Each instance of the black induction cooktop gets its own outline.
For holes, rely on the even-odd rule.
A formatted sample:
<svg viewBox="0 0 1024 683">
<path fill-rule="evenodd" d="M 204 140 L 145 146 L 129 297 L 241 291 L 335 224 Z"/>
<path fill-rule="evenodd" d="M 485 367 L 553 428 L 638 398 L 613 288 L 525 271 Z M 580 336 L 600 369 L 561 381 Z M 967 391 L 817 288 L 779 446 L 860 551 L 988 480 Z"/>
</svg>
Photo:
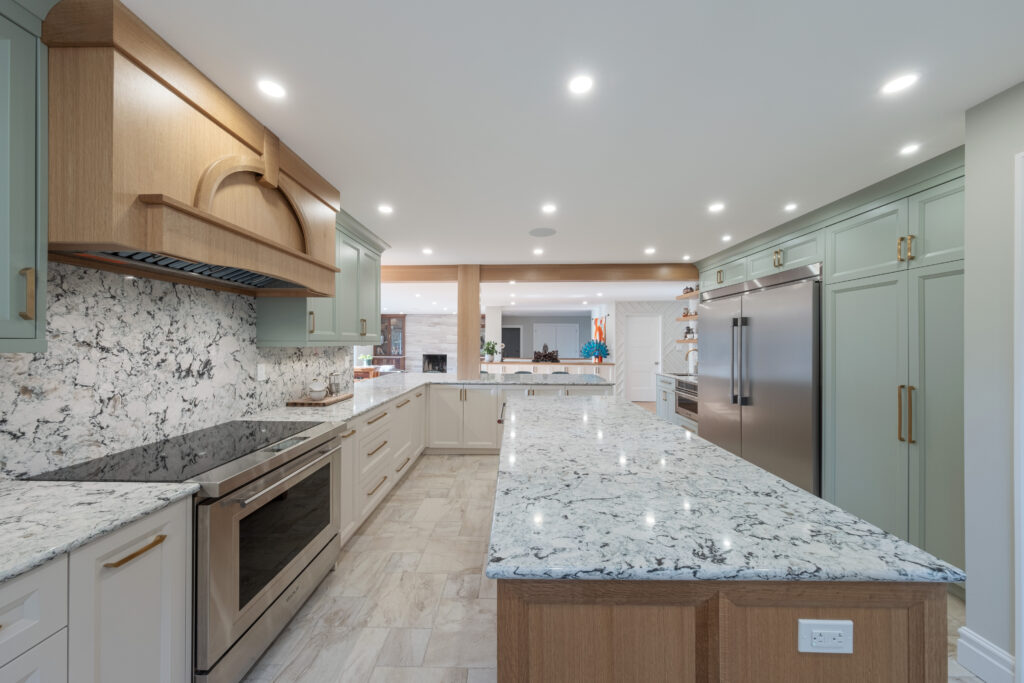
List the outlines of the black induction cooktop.
<svg viewBox="0 0 1024 683">
<path fill-rule="evenodd" d="M 34 476 L 29 479 L 40 481 L 100 481 L 176 483 L 186 481 L 215 468 L 254 452 L 259 451 L 301 432 L 317 426 L 322 422 L 274 421 L 232 421 L 204 429 Z"/>
</svg>

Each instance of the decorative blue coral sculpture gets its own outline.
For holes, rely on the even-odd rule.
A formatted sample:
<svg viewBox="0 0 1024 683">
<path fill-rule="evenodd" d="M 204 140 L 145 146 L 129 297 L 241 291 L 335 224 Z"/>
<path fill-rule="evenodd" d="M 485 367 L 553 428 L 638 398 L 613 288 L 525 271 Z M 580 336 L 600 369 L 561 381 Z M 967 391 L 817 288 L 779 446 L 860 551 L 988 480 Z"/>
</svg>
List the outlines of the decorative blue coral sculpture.
<svg viewBox="0 0 1024 683">
<path fill-rule="evenodd" d="M 592 358 L 596 356 L 604 358 L 609 357 L 609 351 L 607 345 L 603 342 L 595 340 L 589 340 L 581 349 L 581 357 L 586 358 Z"/>
</svg>

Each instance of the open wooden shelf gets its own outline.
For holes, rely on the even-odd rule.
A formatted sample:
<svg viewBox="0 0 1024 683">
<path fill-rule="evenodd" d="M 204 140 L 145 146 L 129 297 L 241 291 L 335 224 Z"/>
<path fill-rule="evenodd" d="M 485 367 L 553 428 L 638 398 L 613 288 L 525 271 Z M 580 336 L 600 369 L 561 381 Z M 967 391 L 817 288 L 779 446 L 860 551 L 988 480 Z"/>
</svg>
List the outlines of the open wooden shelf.
<svg viewBox="0 0 1024 683">
<path fill-rule="evenodd" d="M 679 317 L 676 320 L 680 322 L 691 320 L 695 320 L 699 317 L 696 313 L 691 315 L 687 315 Z"/>
<path fill-rule="evenodd" d="M 676 300 L 682 300 L 689 299 L 698 298 L 700 294 L 700 290 L 675 296 Z"/>
<path fill-rule="evenodd" d="M 684 339 L 680 339 L 676 340 L 676 343 L 685 344 L 696 344 L 698 340 L 695 336 L 694 338 Z"/>
</svg>

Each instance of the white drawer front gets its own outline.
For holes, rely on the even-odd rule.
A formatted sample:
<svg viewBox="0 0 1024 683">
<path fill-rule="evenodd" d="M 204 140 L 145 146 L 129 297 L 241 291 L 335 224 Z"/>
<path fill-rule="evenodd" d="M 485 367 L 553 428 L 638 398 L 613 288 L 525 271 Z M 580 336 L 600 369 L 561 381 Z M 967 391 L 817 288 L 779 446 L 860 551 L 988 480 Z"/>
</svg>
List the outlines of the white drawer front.
<svg viewBox="0 0 1024 683">
<path fill-rule="evenodd" d="M 68 583 L 68 555 L 61 555 L 43 565 L 0 585 L 0 665 L 5 664 L 38 644 L 67 625 Z"/>
<path fill-rule="evenodd" d="M 14 660 L 0 668 L 0 683 L 66 683 L 68 679 L 67 648 L 67 629 L 64 628 Z"/>
</svg>

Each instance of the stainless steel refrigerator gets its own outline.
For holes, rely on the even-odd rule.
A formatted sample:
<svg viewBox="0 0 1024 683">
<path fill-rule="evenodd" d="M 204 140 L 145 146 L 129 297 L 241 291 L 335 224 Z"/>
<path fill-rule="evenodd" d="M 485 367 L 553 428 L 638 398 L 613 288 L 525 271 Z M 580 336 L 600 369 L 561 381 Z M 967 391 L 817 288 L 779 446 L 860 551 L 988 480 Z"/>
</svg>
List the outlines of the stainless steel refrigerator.
<svg viewBox="0 0 1024 683">
<path fill-rule="evenodd" d="M 700 436 L 796 485 L 820 496 L 820 399 L 820 263 L 702 293 L 698 307 L 698 377 L 698 426 Z"/>
</svg>

